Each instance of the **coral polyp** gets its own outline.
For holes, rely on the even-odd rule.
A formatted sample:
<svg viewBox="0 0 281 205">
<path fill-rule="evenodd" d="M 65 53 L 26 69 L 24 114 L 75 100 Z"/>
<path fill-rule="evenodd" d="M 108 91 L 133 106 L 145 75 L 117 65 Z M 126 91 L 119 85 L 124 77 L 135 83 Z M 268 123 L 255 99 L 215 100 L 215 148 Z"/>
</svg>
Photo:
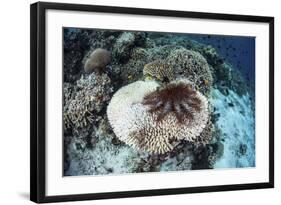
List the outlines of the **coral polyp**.
<svg viewBox="0 0 281 205">
<path fill-rule="evenodd" d="M 165 88 L 155 91 L 144 97 L 143 104 L 149 106 L 149 112 L 157 114 L 157 121 L 162 121 L 167 115 L 172 114 L 176 117 L 179 123 L 183 123 L 187 121 L 193 120 L 196 112 L 200 112 L 201 108 L 201 101 L 197 94 L 197 92 L 193 89 L 191 85 L 182 82 L 177 83 L 172 83 L 166 86 Z"/>
</svg>

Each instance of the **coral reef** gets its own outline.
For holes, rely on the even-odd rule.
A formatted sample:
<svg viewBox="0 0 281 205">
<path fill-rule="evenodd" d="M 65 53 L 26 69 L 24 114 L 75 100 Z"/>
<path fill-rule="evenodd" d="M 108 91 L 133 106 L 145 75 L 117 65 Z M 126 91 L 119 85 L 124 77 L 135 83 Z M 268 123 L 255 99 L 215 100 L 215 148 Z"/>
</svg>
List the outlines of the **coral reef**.
<svg viewBox="0 0 281 205">
<path fill-rule="evenodd" d="M 205 59 L 200 53 L 194 51 L 188 50 L 180 46 L 168 45 L 157 47 L 143 48 L 137 47 L 132 49 L 130 59 L 124 64 L 122 64 L 122 69 L 118 73 L 123 81 L 123 85 L 130 83 L 142 77 L 142 73 L 150 75 L 153 78 L 162 81 L 164 76 L 161 77 L 161 75 L 168 75 L 168 81 L 174 80 L 175 78 L 182 77 L 187 78 L 195 84 L 198 88 L 198 90 L 204 94 L 208 94 L 213 84 L 212 72 Z M 156 76 L 158 73 L 158 77 Z"/>
<path fill-rule="evenodd" d="M 188 170 L 192 169 L 193 155 L 192 150 L 190 147 L 186 146 L 184 150 L 182 152 L 175 156 L 171 157 L 166 160 L 160 165 L 159 164 L 160 170 L 161 171 L 171 171 L 169 170 L 178 171 Z"/>
<path fill-rule="evenodd" d="M 162 154 L 172 150 L 177 145 L 179 140 L 184 139 L 190 141 L 196 141 L 196 139 L 204 129 L 209 118 L 208 102 L 202 94 L 196 91 L 192 92 L 189 92 L 190 98 L 186 95 L 183 99 L 176 93 L 166 92 L 173 96 L 165 97 L 165 91 L 160 91 L 160 95 L 154 94 L 159 86 L 155 81 L 138 81 L 121 88 L 117 91 L 112 98 L 108 106 L 107 111 L 108 118 L 114 132 L 119 139 L 131 146 L 151 153 Z M 151 111 L 151 105 L 158 104 L 153 100 L 159 96 L 159 104 L 163 103 L 168 111 L 163 113 L 166 115 L 162 117 L 159 121 L 159 114 Z M 175 86 L 182 87 L 187 90 L 192 89 L 187 84 L 183 86 L 187 81 L 174 82 Z M 184 113 L 185 113 L 191 108 L 190 112 L 183 114 L 175 110 L 177 109 L 183 110 Z M 172 108 L 171 102 L 178 108 Z M 152 93 L 152 98 L 145 98 Z M 170 89 L 170 87 L 166 88 L 162 90 Z M 164 98 L 162 98 L 162 93 L 164 93 Z M 179 105 L 186 106 L 184 108 Z"/>
<path fill-rule="evenodd" d="M 73 31 L 65 30 L 64 31 L 64 53 L 63 57 L 64 57 L 63 61 L 64 73 L 64 81 L 67 82 L 74 82 L 78 79 L 83 67 L 82 61 L 84 56 L 86 52 L 90 47 L 88 43 L 90 40 L 89 32 L 86 30 L 79 30 L 81 29 Z"/>
<path fill-rule="evenodd" d="M 171 66 L 172 66 L 175 73 L 175 75 L 184 77 L 191 81 L 195 85 L 198 90 L 204 94 L 209 94 L 211 87 L 213 83 L 213 79 L 211 70 L 207 62 L 203 56 L 200 53 L 193 51 L 181 48 L 173 51 L 170 54 L 167 58 L 167 63 Z"/>
<path fill-rule="evenodd" d="M 198 137 L 194 140 L 194 144 L 197 145 L 204 145 L 209 144 L 213 137 L 214 127 L 213 121 L 212 123 L 211 118 L 211 117 L 209 117 L 205 127 L 201 133 L 201 134 L 197 136 Z M 209 110 L 211 106 L 212 105 L 209 105 Z"/>
<path fill-rule="evenodd" d="M 109 131 L 111 130 L 107 126 L 107 120 L 101 120 L 98 126 L 91 132 L 92 145 L 90 148 L 84 139 L 76 135 L 71 139 L 67 146 L 66 152 L 67 164 L 65 164 L 65 176 L 89 175 L 116 174 L 148 172 L 172 171 L 187 170 L 192 168 L 193 155 L 192 146 L 188 145 L 178 147 L 177 154 L 170 157 L 168 156 L 165 157 L 156 155 L 148 155 L 122 143 L 116 143 L 116 138 L 114 134 Z"/>
<path fill-rule="evenodd" d="M 228 95 L 229 91 L 229 90 L 233 90 L 241 96 L 245 95 L 251 90 L 247 84 L 242 78 L 241 80 L 241 73 L 238 71 L 232 68 L 230 64 L 226 63 L 223 63 L 213 68 L 214 76 L 215 87 L 219 89 L 220 91 L 226 95 Z M 253 92 L 255 91 L 250 91 Z"/>
<path fill-rule="evenodd" d="M 156 79 L 162 82 L 168 82 L 172 80 L 173 80 L 174 77 L 173 70 L 169 65 L 164 62 L 160 60 L 156 60 L 154 61 L 149 63 L 144 66 L 143 73 L 144 76 L 149 77 L 152 79 Z"/>
<path fill-rule="evenodd" d="M 188 35 L 148 32 L 127 32 L 96 29 L 70 29 L 64 29 L 64 81 L 63 86 L 64 100 L 63 105 L 64 133 L 64 174 L 68 176 L 81 175 L 94 175 L 170 171 L 232 167 L 255 166 L 254 123 L 254 89 L 250 94 L 248 83 L 234 66 L 223 58 L 217 47 L 193 40 L 192 34 Z M 244 123 L 239 123 L 240 118 Z"/>
<path fill-rule="evenodd" d="M 64 121 L 65 127 L 72 127 L 73 131 L 77 131 L 81 128 L 86 127 L 89 123 L 93 123 L 99 120 L 97 114 L 100 113 L 110 99 L 110 96 L 113 91 L 109 77 L 105 74 L 99 75 L 93 73 L 85 77 L 83 76 L 76 82 L 75 92 L 71 92 L 68 87 L 68 83 L 63 87 L 65 87 L 64 110 Z"/>
<path fill-rule="evenodd" d="M 143 74 L 144 66 L 148 64 L 156 66 L 153 68 L 155 68 L 161 65 L 161 64 L 166 66 L 165 67 L 169 69 L 167 64 L 166 59 L 171 52 L 182 47 L 169 45 L 165 45 L 165 46 L 156 47 L 150 46 L 152 47 L 136 47 L 132 48 L 130 57 L 126 63 L 118 64 L 118 66 L 114 66 L 114 71 L 118 70 L 120 72 L 115 72 L 115 74 L 119 76 L 122 80 L 123 84 L 122 83 L 123 86 L 127 84 L 135 81 L 142 78 Z M 167 71 L 161 70 L 165 73 Z"/>
<path fill-rule="evenodd" d="M 201 51 L 202 55 L 206 58 L 208 63 L 212 66 L 215 67 L 220 65 L 224 62 L 223 61 L 219 56 L 219 55 L 216 50 L 215 48 L 210 45 L 206 46 L 202 45 L 199 50 Z"/>
<path fill-rule="evenodd" d="M 135 44 L 136 39 L 136 35 L 134 33 L 130 32 L 123 32 L 116 41 L 113 52 L 114 53 L 114 57 L 121 62 L 124 62 L 128 60 L 131 54 L 131 51 Z"/>
<path fill-rule="evenodd" d="M 109 64 L 111 60 L 111 56 L 110 52 L 105 49 L 99 48 L 97 48 L 92 52 L 86 61 L 84 67 L 85 72 L 90 73 L 95 71 L 100 73 L 101 71 L 105 69 L 106 65 L 108 65 Z"/>
<path fill-rule="evenodd" d="M 138 153 L 134 149 L 127 146 L 112 146 L 112 141 L 114 140 L 114 136 L 102 128 L 101 122 L 100 125 L 94 129 L 91 134 L 92 146 L 90 147 L 87 146 L 87 142 L 79 137 L 74 137 L 68 145 L 67 153 L 67 157 L 69 161 L 68 169 L 66 169 L 65 174 L 66 176 L 87 175 L 113 174 L 118 174 L 130 172 L 130 173 L 137 172 L 138 164 L 141 160 Z M 103 133 L 106 132 L 106 135 Z"/>
<path fill-rule="evenodd" d="M 249 82 L 242 78 L 241 77 L 241 73 L 236 69 L 230 68 L 233 66 L 223 58 L 219 54 L 217 49 L 210 45 L 207 45 L 200 43 L 197 41 L 179 36 L 171 38 L 169 35 L 164 35 L 160 33 L 149 34 L 148 37 L 155 42 L 156 46 L 155 48 L 166 47 L 166 51 L 161 51 L 169 54 L 173 52 L 178 49 L 184 49 L 199 53 L 203 56 L 209 67 L 213 80 L 209 81 L 207 77 L 207 81 L 204 81 L 202 85 L 197 85 L 202 93 L 207 94 L 204 92 L 205 82 L 209 88 L 206 89 L 208 93 L 213 85 L 217 86 L 223 93 L 228 87 L 236 92 L 241 96 L 247 94 L 245 93 L 251 89 L 254 90 L 253 88 L 249 88 Z M 210 76 L 210 72 L 206 72 L 206 76 L 209 76 Z M 163 54 L 163 59 L 165 59 L 167 54 Z M 169 47 L 178 48 L 176 49 L 169 49 Z M 203 86 L 203 89 L 199 88 Z M 156 51 L 153 53 L 157 53 Z M 188 77 L 187 75 L 184 77 Z"/>
</svg>

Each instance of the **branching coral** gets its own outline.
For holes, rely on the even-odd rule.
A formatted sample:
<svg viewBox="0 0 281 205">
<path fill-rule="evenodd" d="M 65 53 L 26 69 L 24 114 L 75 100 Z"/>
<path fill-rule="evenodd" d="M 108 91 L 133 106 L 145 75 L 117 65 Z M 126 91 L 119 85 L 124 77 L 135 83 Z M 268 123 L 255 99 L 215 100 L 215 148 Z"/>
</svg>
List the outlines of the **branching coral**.
<svg viewBox="0 0 281 205">
<path fill-rule="evenodd" d="M 84 66 L 84 70 L 88 73 L 95 72 L 93 71 L 100 72 L 109 64 L 111 60 L 111 56 L 110 52 L 104 49 L 100 48 L 96 49 L 91 53 L 89 57 L 86 61 Z"/>
<path fill-rule="evenodd" d="M 174 75 L 173 70 L 169 65 L 164 62 L 160 60 L 156 60 L 154 61 L 149 63 L 144 66 L 143 73 L 144 76 L 148 76 L 161 81 L 164 82 L 168 82 L 172 80 L 173 80 Z"/>
<path fill-rule="evenodd" d="M 162 154 L 172 150 L 178 143 L 182 139 L 187 140 L 194 143 L 205 127 L 209 118 L 209 111 L 207 99 L 200 92 L 191 90 L 186 80 L 182 80 L 178 82 L 173 82 L 165 88 L 163 88 L 158 91 L 160 85 L 153 81 L 139 81 L 125 86 L 116 92 L 108 106 L 107 111 L 108 118 L 115 134 L 120 140 L 135 148 L 146 151 L 150 153 Z M 157 105 L 157 97 L 160 105 L 161 103 L 168 105 L 173 102 L 175 106 L 179 106 L 179 104 L 190 107 L 180 108 L 173 108 L 172 104 L 163 117 L 160 113 L 160 121 L 159 118 L 159 113 L 153 111 L 153 106 Z M 170 89 L 171 87 L 175 89 L 177 88 L 187 90 L 191 99 L 188 98 L 188 94 L 184 94 L 184 99 L 180 97 L 179 93 L 175 93 L 175 96 L 163 97 L 162 93 L 165 93 L 165 89 Z M 177 109 L 181 109 L 185 114 L 175 111 Z M 191 111 L 187 115 L 187 110 Z M 160 109 L 166 108 L 162 106 Z M 173 96 L 173 93 L 168 94 Z"/>
<path fill-rule="evenodd" d="M 106 74 L 98 75 L 93 73 L 86 77 L 82 77 L 77 81 L 76 90 L 71 95 L 71 98 L 69 94 L 70 90 L 66 88 L 64 95 L 64 121 L 65 127 L 72 127 L 74 131 L 80 128 L 86 127 L 88 124 L 93 122 L 97 120 L 95 114 L 100 112 L 104 108 L 105 104 L 109 101 L 112 90 L 111 83 L 109 78 Z"/>
</svg>

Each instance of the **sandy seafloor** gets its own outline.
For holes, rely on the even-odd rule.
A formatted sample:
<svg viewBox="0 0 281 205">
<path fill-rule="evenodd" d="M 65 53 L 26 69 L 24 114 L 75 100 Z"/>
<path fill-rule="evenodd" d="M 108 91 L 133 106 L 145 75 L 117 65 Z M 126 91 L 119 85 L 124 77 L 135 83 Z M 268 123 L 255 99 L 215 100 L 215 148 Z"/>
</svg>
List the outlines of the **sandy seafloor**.
<svg viewBox="0 0 281 205">
<path fill-rule="evenodd" d="M 255 39 L 251 37 L 236 37 L 187 34 L 183 35 L 176 35 L 160 33 L 129 32 L 83 29 L 71 29 L 64 30 L 64 110 L 64 114 L 70 112 L 70 107 L 77 103 L 83 107 L 85 103 L 84 94 L 90 91 L 95 101 L 86 106 L 91 113 L 92 121 L 87 121 L 88 115 L 80 116 L 81 110 L 76 113 L 78 121 L 64 119 L 64 161 L 63 168 L 65 176 L 117 174 L 147 172 L 228 168 L 246 168 L 255 166 L 255 98 L 254 94 L 255 86 Z M 212 106 L 212 121 L 214 128 L 210 142 L 203 146 L 195 146 L 191 143 L 182 141 L 172 152 L 163 155 L 151 154 L 134 149 L 118 139 L 110 127 L 106 114 L 106 108 L 113 94 L 120 88 L 141 78 L 143 66 L 147 63 L 159 58 L 164 59 L 169 58 L 176 49 L 192 50 L 201 54 L 208 62 L 213 78 L 212 85 L 208 86 L 209 91 L 207 95 L 209 102 Z M 109 50 L 112 54 L 111 62 L 102 74 L 88 74 L 83 71 L 85 60 L 91 51 L 100 47 Z"/>
</svg>

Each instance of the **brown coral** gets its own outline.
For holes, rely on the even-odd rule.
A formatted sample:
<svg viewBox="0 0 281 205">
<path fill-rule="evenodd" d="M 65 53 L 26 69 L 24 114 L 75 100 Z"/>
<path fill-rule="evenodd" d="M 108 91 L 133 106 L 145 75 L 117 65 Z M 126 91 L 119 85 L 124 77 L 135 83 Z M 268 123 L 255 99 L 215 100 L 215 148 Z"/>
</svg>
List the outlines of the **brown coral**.
<svg viewBox="0 0 281 205">
<path fill-rule="evenodd" d="M 97 48 L 92 52 L 87 60 L 86 60 L 84 68 L 85 72 L 90 73 L 94 72 L 95 71 L 100 72 L 109 64 L 111 60 L 111 56 L 110 52 L 106 50 L 101 48 Z"/>
<path fill-rule="evenodd" d="M 192 82 L 200 92 L 206 95 L 207 94 L 208 95 L 210 91 L 211 87 L 213 83 L 213 79 L 211 69 L 208 64 L 205 58 L 199 53 L 194 51 L 181 48 L 182 49 L 177 49 L 171 52 L 169 56 L 167 58 L 167 62 L 174 70 L 176 76 L 186 78 Z"/>
<path fill-rule="evenodd" d="M 162 121 L 167 114 L 173 113 L 177 119 L 180 124 L 187 120 L 193 120 L 195 112 L 199 112 L 201 109 L 201 101 L 197 95 L 196 91 L 191 87 L 191 85 L 181 82 L 177 84 L 172 83 L 168 85 L 163 89 L 155 91 L 144 97 L 143 104 L 149 106 L 149 112 L 157 114 L 157 121 Z"/>
<path fill-rule="evenodd" d="M 164 62 L 160 60 L 156 60 L 154 61 L 149 63 L 144 66 L 143 73 L 144 76 L 148 75 L 154 78 L 163 82 L 167 82 L 171 81 L 174 77 L 173 68 Z"/>
</svg>

